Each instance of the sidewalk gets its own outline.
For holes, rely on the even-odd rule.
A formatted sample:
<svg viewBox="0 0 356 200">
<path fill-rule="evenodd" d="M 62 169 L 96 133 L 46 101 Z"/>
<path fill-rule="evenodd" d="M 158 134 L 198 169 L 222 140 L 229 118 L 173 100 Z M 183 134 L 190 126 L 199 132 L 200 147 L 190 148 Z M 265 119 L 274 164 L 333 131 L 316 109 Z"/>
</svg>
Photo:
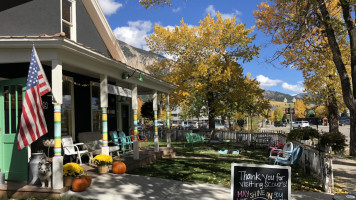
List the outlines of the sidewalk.
<svg viewBox="0 0 356 200">
<path fill-rule="evenodd" d="M 183 182 L 172 180 L 150 177 L 126 174 L 120 175 L 110 173 L 99 176 L 93 179 L 92 185 L 85 191 L 80 193 L 69 190 L 61 195 L 61 197 L 77 197 L 89 199 L 121 200 L 143 199 L 170 200 L 179 200 L 183 199 L 188 200 L 217 200 L 230 199 L 231 193 L 230 187 L 213 184 L 206 184 Z M 323 199 L 324 200 L 332 199 L 333 195 L 321 193 L 307 192 L 298 192 L 292 191 L 292 199 L 296 200 L 313 199 L 318 200 Z"/>
<path fill-rule="evenodd" d="M 334 157 L 333 164 L 333 168 L 334 182 L 338 183 L 343 187 L 347 188 L 348 192 L 352 192 L 355 193 L 356 191 L 356 161 L 350 160 L 351 159 L 346 159 L 339 157 Z"/>
</svg>

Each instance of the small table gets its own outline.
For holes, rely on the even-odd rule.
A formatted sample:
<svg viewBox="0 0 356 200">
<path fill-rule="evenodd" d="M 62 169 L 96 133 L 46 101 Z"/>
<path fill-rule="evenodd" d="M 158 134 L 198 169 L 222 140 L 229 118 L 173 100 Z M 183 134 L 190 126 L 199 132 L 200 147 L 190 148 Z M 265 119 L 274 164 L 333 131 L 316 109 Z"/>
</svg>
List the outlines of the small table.
<svg viewBox="0 0 356 200">
<path fill-rule="evenodd" d="M 46 139 L 48 140 L 43 140 L 43 145 L 48 148 L 47 155 L 48 158 L 49 156 L 49 150 L 52 146 L 53 149 L 54 145 L 54 139 Z"/>
</svg>

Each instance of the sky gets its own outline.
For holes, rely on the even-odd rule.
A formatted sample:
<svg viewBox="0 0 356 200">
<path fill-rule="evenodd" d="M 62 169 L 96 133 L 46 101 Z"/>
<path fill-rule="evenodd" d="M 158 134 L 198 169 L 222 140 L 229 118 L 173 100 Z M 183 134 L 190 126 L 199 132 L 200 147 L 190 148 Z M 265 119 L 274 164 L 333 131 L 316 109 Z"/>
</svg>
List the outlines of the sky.
<svg viewBox="0 0 356 200">
<path fill-rule="evenodd" d="M 257 5 L 262 1 L 260 0 L 172 0 L 172 6 L 161 6 L 155 9 L 146 9 L 139 4 L 139 0 L 99 0 L 102 9 L 117 39 L 121 40 L 131 45 L 145 50 L 149 50 L 144 39 L 153 33 L 153 27 L 155 23 L 165 27 L 173 27 L 180 24 L 182 18 L 185 23 L 194 26 L 198 26 L 200 20 L 204 19 L 208 14 L 215 16 L 218 11 L 226 18 L 231 18 L 236 15 L 236 22 L 246 24 L 246 29 L 255 26 L 255 20 L 253 16 L 253 11 L 257 9 Z M 244 74 L 250 73 L 253 78 L 257 79 L 260 83 L 260 87 L 266 90 L 276 91 L 292 95 L 302 93 L 304 88 L 302 72 L 292 68 L 279 65 L 278 61 L 272 64 L 267 62 L 280 47 L 272 45 L 270 36 L 264 34 L 255 27 L 254 32 L 256 35 L 255 45 L 262 46 L 259 56 L 248 63 L 243 63 Z"/>
</svg>

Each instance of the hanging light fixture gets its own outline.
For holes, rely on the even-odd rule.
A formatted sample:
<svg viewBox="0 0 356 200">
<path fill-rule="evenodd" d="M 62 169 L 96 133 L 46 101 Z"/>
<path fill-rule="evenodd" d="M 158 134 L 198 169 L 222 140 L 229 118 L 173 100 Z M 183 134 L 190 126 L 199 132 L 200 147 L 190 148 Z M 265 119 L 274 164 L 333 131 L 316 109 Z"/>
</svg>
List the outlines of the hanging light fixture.
<svg viewBox="0 0 356 200">
<path fill-rule="evenodd" d="M 143 78 L 142 73 L 140 73 L 138 79 L 139 81 L 143 82 Z"/>
</svg>

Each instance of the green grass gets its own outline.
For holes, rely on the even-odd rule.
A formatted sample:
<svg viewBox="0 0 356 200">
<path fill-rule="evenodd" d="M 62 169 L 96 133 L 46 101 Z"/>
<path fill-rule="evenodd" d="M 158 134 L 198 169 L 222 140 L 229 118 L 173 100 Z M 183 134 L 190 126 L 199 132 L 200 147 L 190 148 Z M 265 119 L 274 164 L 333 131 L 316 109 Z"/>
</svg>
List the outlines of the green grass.
<svg viewBox="0 0 356 200">
<path fill-rule="evenodd" d="M 265 164 L 268 164 L 268 154 L 265 148 L 261 149 L 256 149 L 238 144 L 231 143 L 219 144 L 214 144 L 210 143 L 189 145 L 184 149 L 184 142 L 174 141 L 172 144 L 178 158 L 168 158 L 160 160 L 154 163 L 132 171 L 127 173 L 147 176 L 184 181 L 200 183 L 221 184 L 221 185 L 230 186 L 231 180 L 231 163 Z M 292 166 L 292 189 L 299 191 L 308 191 L 321 192 L 322 187 L 318 180 L 310 175 L 305 174 L 301 167 L 294 165 L 296 166 Z M 228 149 L 240 149 L 240 154 L 236 155 L 229 154 L 225 155 L 217 153 L 218 150 Z M 336 184 L 336 191 L 342 192 L 344 190 Z M 164 142 L 160 142 L 160 146 L 164 146 L 167 144 Z"/>
</svg>

